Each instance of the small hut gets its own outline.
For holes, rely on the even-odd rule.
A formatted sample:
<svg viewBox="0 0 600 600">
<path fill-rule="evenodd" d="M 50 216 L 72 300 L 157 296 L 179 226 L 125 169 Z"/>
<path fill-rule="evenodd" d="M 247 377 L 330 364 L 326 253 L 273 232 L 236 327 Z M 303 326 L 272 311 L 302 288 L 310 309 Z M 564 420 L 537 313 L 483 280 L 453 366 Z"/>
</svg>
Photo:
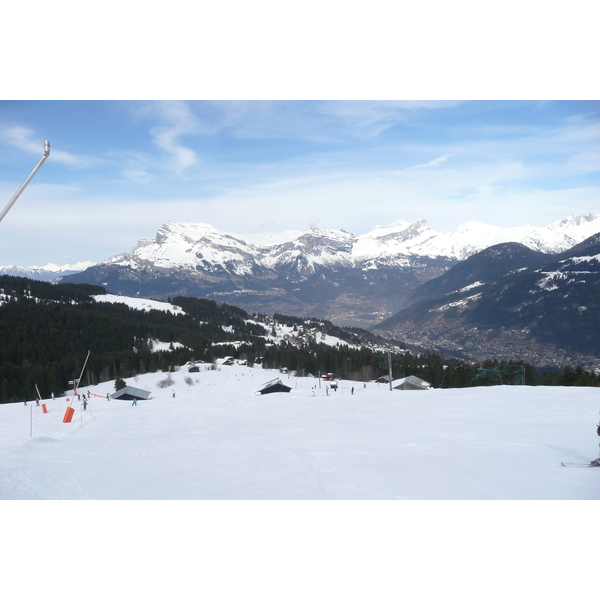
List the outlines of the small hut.
<svg viewBox="0 0 600 600">
<path fill-rule="evenodd" d="M 415 376 L 412 375 L 401 379 L 395 380 L 392 383 L 392 388 L 399 390 L 424 390 L 433 389 L 430 383 Z"/>
<path fill-rule="evenodd" d="M 290 392 L 291 388 L 283 383 L 278 377 L 265 383 L 260 389 L 255 392 L 255 395 L 262 395 L 271 393 L 282 392 Z"/>
<path fill-rule="evenodd" d="M 148 391 L 133 387 L 134 386 L 127 386 L 117 391 L 110 396 L 111 399 L 128 400 L 133 400 L 134 398 L 138 400 L 146 400 L 150 397 L 150 392 Z"/>
</svg>

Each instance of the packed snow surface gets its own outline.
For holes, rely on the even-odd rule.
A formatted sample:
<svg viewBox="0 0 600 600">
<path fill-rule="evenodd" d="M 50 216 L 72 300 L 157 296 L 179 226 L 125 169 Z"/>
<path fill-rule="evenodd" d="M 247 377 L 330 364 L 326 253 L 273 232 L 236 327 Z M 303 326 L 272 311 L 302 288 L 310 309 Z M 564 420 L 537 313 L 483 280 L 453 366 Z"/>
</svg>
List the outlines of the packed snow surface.
<svg viewBox="0 0 600 600">
<path fill-rule="evenodd" d="M 597 420 L 600 403 L 600 389 L 580 387 L 498 387 L 391 392 L 386 384 L 343 381 L 335 392 L 313 378 L 297 378 L 269 370 L 235 365 L 202 365 L 199 373 L 190 373 L 183 367 L 170 375 L 158 372 L 126 380 L 129 385 L 151 391 L 150 399 L 133 406 L 131 401 L 107 400 L 105 395 L 114 391 L 113 381 L 88 388 L 93 394 L 85 412 L 82 402 L 72 397 L 42 400 L 48 412 L 34 402 L 0 405 L 0 499 L 376 499 L 600 499 L 600 468 L 563 468 L 560 462 L 586 464 L 598 456 Z M 267 381 L 279 377 L 292 391 L 259 396 L 253 394 Z M 72 423 L 62 423 L 65 410 L 71 403 L 76 411 Z"/>
</svg>

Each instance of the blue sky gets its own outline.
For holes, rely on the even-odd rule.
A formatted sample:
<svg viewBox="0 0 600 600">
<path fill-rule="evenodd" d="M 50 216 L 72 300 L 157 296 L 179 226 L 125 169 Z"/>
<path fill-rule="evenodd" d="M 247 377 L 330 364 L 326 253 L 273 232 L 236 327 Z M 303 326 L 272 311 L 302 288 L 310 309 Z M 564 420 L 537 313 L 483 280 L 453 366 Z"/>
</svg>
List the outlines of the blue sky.
<svg viewBox="0 0 600 600">
<path fill-rule="evenodd" d="M 316 227 L 346 230 L 360 235 L 381 224 L 424 219 L 437 231 L 450 230 L 469 219 L 506 226 L 529 224 L 544 226 L 563 217 L 600 210 L 600 102 L 590 101 L 109 101 L 9 100 L 0 102 L 0 202 L 2 209 L 41 156 L 45 138 L 51 142 L 51 155 L 1 224 L 0 264 L 40 265 L 88 260 L 100 261 L 133 248 L 139 238 L 152 237 L 164 222 L 206 222 L 231 233 L 252 233 Z"/>
</svg>

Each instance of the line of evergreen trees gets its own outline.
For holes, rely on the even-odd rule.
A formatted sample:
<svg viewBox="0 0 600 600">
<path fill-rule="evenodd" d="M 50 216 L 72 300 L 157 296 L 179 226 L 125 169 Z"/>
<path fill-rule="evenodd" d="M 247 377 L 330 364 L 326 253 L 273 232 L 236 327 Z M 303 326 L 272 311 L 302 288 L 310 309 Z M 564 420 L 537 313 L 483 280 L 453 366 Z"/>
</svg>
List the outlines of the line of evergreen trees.
<svg viewBox="0 0 600 600">
<path fill-rule="evenodd" d="M 301 348 L 289 341 L 275 346 L 264 339 L 265 326 L 254 322 L 246 311 L 237 307 L 204 299 L 176 297 L 171 302 L 182 307 L 186 314 L 174 314 L 160 310 L 139 311 L 120 303 L 97 302 L 92 296 L 106 294 L 104 288 L 82 284 L 53 284 L 15 277 L 0 276 L 0 403 L 35 399 L 37 386 L 42 396 L 61 395 L 80 374 L 87 352 L 91 352 L 82 383 L 87 385 L 159 370 L 167 371 L 190 360 L 210 362 L 226 354 L 271 368 L 285 367 L 302 375 L 332 372 L 341 377 L 358 381 L 370 381 L 388 373 L 386 353 L 344 346 L 332 347 L 319 343 L 319 336 L 308 339 Z M 493 369 L 501 366 L 498 362 L 470 365 L 458 360 L 448 360 L 434 354 L 415 355 L 407 352 L 393 356 L 393 378 L 415 375 L 430 382 L 435 388 L 498 384 L 497 379 L 477 377 L 480 369 Z M 600 385 L 599 376 L 579 368 L 541 374 L 529 364 L 509 363 L 510 368 L 523 367 L 526 383 L 530 385 Z M 322 320 L 318 325 L 321 331 L 355 343 L 370 336 L 367 332 L 340 328 Z M 299 328 L 306 319 L 276 315 L 271 319 L 255 314 L 255 319 L 271 324 L 275 321 Z M 167 351 L 153 352 L 153 339 L 172 344 Z M 183 344 L 183 348 L 174 346 L 175 341 Z M 233 344 L 212 346 L 216 342 Z"/>
</svg>

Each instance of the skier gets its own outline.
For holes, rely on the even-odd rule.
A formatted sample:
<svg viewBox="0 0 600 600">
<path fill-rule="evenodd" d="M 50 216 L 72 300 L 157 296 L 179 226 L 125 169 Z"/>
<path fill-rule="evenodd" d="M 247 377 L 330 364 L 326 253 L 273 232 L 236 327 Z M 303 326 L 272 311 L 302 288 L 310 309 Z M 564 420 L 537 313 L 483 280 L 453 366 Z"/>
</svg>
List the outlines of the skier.
<svg viewBox="0 0 600 600">
<path fill-rule="evenodd" d="M 88 404 L 87 400 L 84 395 L 83 406 L 83 410 L 86 411 L 87 409 L 87 404 Z"/>
<path fill-rule="evenodd" d="M 132 406 L 137 406 L 137 398 L 134 397 L 133 399 Z"/>
<path fill-rule="evenodd" d="M 594 467 L 600 467 L 600 457 L 590 462 L 589 466 Z M 600 435 L 600 422 L 597 426 L 597 433 L 599 437 Z"/>
</svg>

